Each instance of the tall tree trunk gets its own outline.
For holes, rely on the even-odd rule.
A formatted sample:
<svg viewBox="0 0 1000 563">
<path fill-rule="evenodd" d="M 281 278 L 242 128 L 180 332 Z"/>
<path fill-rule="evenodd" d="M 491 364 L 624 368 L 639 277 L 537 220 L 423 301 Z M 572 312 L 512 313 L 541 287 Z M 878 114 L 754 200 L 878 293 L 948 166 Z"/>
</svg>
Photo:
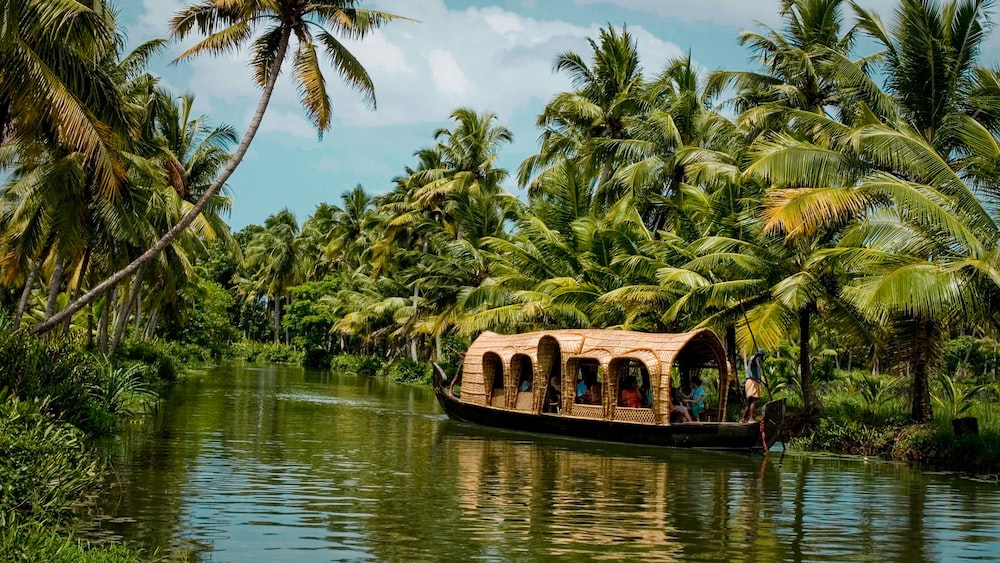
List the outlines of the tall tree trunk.
<svg viewBox="0 0 1000 563">
<path fill-rule="evenodd" d="M 410 359 L 415 362 L 418 361 L 417 339 L 415 335 L 409 333 L 407 336 Z M 413 290 L 413 297 L 412 302 L 416 305 L 420 296 L 420 288 L 415 282 Z M 428 242 L 425 239 L 424 246 L 424 254 L 427 254 Z M 415 314 L 416 312 L 416 306 L 415 308 Z"/>
<path fill-rule="evenodd" d="M 70 299 L 71 302 L 78 296 L 88 269 L 91 256 L 91 249 L 88 247 L 82 260 L 78 274 L 76 278 L 78 282 L 72 292 Z M 64 322 L 63 329 L 63 335 L 64 337 L 68 336 L 71 329 L 73 316 L 68 316 Z"/>
<path fill-rule="evenodd" d="M 86 331 L 85 346 L 88 350 L 92 349 L 94 342 L 94 324 L 93 303 L 88 304 L 86 322 Z"/>
<path fill-rule="evenodd" d="M 141 333 L 141 319 L 142 311 L 141 307 L 142 301 L 141 295 L 138 295 L 136 301 L 133 306 L 134 312 L 133 338 L 137 340 Z"/>
<path fill-rule="evenodd" d="M 13 330 L 15 331 L 19 329 L 30 295 L 38 278 L 42 263 L 44 258 L 44 253 L 34 263 L 27 279 L 25 287 L 19 300 L 13 323 Z"/>
<path fill-rule="evenodd" d="M 284 330 L 285 344 L 289 346 L 291 345 L 290 338 L 290 328 L 288 327 L 284 327 Z M 291 301 L 291 299 L 290 295 L 283 299 L 287 299 L 287 304 L 290 305 Z"/>
<path fill-rule="evenodd" d="M 146 328 L 144 332 L 144 338 L 148 340 L 154 338 L 157 326 L 160 309 L 159 307 L 155 307 L 152 311 L 147 322 Z"/>
<path fill-rule="evenodd" d="M 98 348 L 102 353 L 106 353 L 108 349 L 108 330 L 110 315 L 110 311 L 116 299 L 117 291 L 117 285 L 112 287 L 109 293 L 106 297 L 98 328 Z"/>
<path fill-rule="evenodd" d="M 930 342 L 928 327 L 930 322 L 919 316 L 915 320 L 915 343 L 914 357 L 912 363 L 912 394 L 911 415 L 914 421 L 920 423 L 930 422 L 933 418 L 931 400 L 929 390 L 928 357 Z"/>
<path fill-rule="evenodd" d="M 51 319 L 54 315 L 58 297 L 64 276 L 64 266 L 61 260 L 57 260 L 53 273 L 50 280 L 50 285 L 45 314 L 45 319 Z"/>
<path fill-rule="evenodd" d="M 58 314 L 47 319 L 31 330 L 36 333 L 45 333 L 62 321 L 65 317 L 73 314 L 129 276 L 135 273 L 141 265 L 150 261 L 164 249 L 199 216 L 211 199 L 217 194 L 236 169 L 244 157 L 259 128 L 270 100 L 284 60 L 287 52 L 291 30 L 290 26 L 283 24 L 274 60 L 268 72 L 261 96 L 253 117 L 240 143 L 219 175 L 189 211 L 158 242 L 128 265 L 97 285 L 81 297 L 70 304 Z"/>
<path fill-rule="evenodd" d="M 810 337 L 810 324 L 812 305 L 806 305 L 799 310 L 799 329 L 800 347 L 799 358 L 801 381 L 805 412 L 810 416 L 816 415 L 819 411 L 821 406 L 812 381 L 809 341 Z"/>
<path fill-rule="evenodd" d="M 142 276 L 146 267 L 144 264 L 139 267 L 136 273 L 131 285 L 128 297 L 123 304 L 116 320 L 111 346 L 109 350 L 109 355 L 114 356 L 123 338 L 130 313 L 134 303 L 138 300 L 142 282 Z"/>
<path fill-rule="evenodd" d="M 733 377 L 736 378 L 737 357 L 736 324 L 726 325 L 725 339 L 726 355 L 732 369 Z"/>
<path fill-rule="evenodd" d="M 274 299 L 274 317 L 273 321 L 274 339 L 274 344 L 280 344 L 281 313 L 282 307 L 280 295 Z"/>
</svg>

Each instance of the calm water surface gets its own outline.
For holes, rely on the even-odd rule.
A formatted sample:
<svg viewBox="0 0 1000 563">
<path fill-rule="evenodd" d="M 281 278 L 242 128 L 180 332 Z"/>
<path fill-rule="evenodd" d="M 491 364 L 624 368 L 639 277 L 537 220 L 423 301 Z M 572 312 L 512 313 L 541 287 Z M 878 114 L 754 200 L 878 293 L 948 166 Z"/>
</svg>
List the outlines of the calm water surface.
<svg viewBox="0 0 1000 563">
<path fill-rule="evenodd" d="M 795 454 L 756 456 L 611 445 L 490 430 L 446 420 L 429 389 L 290 367 L 227 365 L 173 388 L 158 413 L 108 446 L 117 472 L 115 490 L 106 497 L 95 526 L 157 551 L 200 561 L 503 561 L 520 560 L 775 561 L 1000 561 L 1000 485 L 918 471 L 896 464 Z"/>
</svg>

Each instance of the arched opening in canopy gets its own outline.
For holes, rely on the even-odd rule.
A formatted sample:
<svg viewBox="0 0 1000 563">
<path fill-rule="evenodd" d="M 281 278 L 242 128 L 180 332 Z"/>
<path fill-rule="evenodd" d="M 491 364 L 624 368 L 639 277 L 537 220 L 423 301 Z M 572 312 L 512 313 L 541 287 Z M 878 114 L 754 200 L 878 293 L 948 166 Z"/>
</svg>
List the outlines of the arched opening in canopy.
<svg viewBox="0 0 1000 563">
<path fill-rule="evenodd" d="M 506 397 L 505 393 L 503 364 L 501 358 L 496 353 L 488 352 L 483 357 L 483 371 L 484 381 L 488 386 L 488 401 L 491 406 L 502 408 L 506 406 Z"/>
</svg>

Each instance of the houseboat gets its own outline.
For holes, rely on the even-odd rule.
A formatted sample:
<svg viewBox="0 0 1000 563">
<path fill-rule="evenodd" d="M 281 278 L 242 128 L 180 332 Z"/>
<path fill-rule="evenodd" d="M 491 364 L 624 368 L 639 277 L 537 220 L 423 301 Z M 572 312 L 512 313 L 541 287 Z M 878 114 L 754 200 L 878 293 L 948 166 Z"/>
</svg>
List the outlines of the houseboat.
<svg viewBox="0 0 1000 563">
<path fill-rule="evenodd" d="M 726 400 L 735 377 L 726 359 L 723 344 L 715 333 L 707 329 L 677 334 L 660 334 L 618 330 L 565 329 L 505 335 L 485 331 L 470 345 L 458 373 L 450 381 L 442 369 L 435 365 L 434 388 L 441 407 L 450 417 L 471 423 L 517 430 L 628 443 L 694 448 L 738 450 L 768 449 L 778 440 L 784 415 L 784 400 L 768 402 L 761 411 L 762 420 L 746 422 L 726 421 Z M 711 387 L 714 404 L 708 405 L 697 421 L 681 421 L 682 409 L 673 408 L 682 392 L 699 379 Z"/>
</svg>

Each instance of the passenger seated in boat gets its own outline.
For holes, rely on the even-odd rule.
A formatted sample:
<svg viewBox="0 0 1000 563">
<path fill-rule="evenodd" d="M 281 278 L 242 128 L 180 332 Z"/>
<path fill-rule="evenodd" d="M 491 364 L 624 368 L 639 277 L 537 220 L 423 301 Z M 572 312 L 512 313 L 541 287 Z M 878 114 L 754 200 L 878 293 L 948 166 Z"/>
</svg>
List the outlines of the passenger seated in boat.
<svg viewBox="0 0 1000 563">
<path fill-rule="evenodd" d="M 640 394 L 636 385 L 636 378 L 633 376 L 626 376 L 622 381 L 622 387 L 619 398 L 618 406 L 627 407 L 638 408 L 643 406 Z"/>
<path fill-rule="evenodd" d="M 600 404 L 601 400 L 600 390 L 600 386 L 597 381 L 597 376 L 596 369 L 591 366 L 581 366 L 583 373 L 582 378 L 578 381 L 576 391 L 576 402 L 584 404 Z"/>
<path fill-rule="evenodd" d="M 546 399 L 544 405 L 543 412 L 557 413 L 561 412 L 561 392 L 559 388 L 559 382 L 557 376 L 552 376 L 549 380 L 546 392 Z"/>
<path fill-rule="evenodd" d="M 683 404 L 681 394 L 679 389 L 673 389 L 671 395 L 672 395 L 671 408 L 671 420 L 677 422 L 693 422 L 689 409 Z"/>
<path fill-rule="evenodd" d="M 640 399 L 643 407 L 652 408 L 652 390 L 649 373 L 645 366 L 643 364 L 640 369 L 641 381 L 639 384 Z"/>
</svg>

